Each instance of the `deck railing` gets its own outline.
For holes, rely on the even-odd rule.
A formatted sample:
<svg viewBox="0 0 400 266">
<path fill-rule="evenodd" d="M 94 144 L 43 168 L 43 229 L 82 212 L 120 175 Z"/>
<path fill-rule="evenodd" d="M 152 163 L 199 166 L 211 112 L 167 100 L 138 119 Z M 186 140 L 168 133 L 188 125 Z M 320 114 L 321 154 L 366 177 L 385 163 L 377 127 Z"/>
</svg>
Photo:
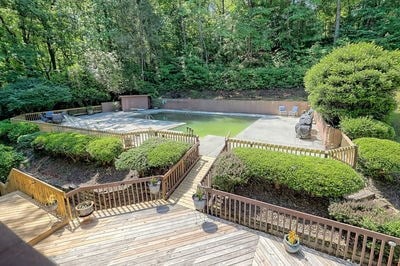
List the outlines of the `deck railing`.
<svg viewBox="0 0 400 266">
<path fill-rule="evenodd" d="M 273 144 L 251 141 L 228 138 L 225 142 L 224 150 L 229 151 L 235 148 L 240 147 L 246 147 L 262 149 L 281 152 L 298 155 L 304 155 L 316 157 L 326 158 L 330 158 L 341 161 L 355 168 L 357 159 L 357 146 L 355 145 L 328 150 L 322 150 L 314 149 Z"/>
<path fill-rule="evenodd" d="M 261 231 L 278 236 L 282 237 L 291 230 L 295 230 L 299 234 L 301 243 L 315 249 L 363 265 L 400 265 L 400 238 L 393 237 L 328 219 L 262 202 L 233 194 L 209 188 L 205 188 L 207 196 L 207 203 L 206 212 L 211 215 Z"/>
<path fill-rule="evenodd" d="M 12 169 L 9 175 L 6 190 L 7 188 L 7 192 L 10 192 L 18 190 L 26 194 L 44 206 L 47 202 L 50 196 L 54 196 L 57 201 L 58 205 L 56 210 L 57 214 L 63 217 L 67 217 L 68 213 L 67 208 L 65 202 L 65 194 L 63 191 L 56 188 L 30 175 L 20 171 L 16 169 Z"/>
<path fill-rule="evenodd" d="M 154 177 L 146 177 L 132 180 L 116 182 L 90 186 L 83 186 L 66 193 L 66 196 L 69 213 L 68 214 L 70 218 L 74 218 L 76 216 L 75 211 L 75 206 L 84 201 L 89 200 L 94 202 L 94 210 L 97 211 L 114 208 L 156 200 L 162 198 L 161 191 L 157 194 L 150 194 L 148 187 L 148 183 Z M 162 176 L 155 176 L 155 178 L 162 179 Z"/>
<path fill-rule="evenodd" d="M 163 196 L 165 199 L 168 198 L 189 172 L 199 159 L 199 143 L 196 143 L 190 150 L 186 152 L 186 153 L 179 162 L 172 167 L 165 175 L 164 173 L 162 184 Z"/>
<path fill-rule="evenodd" d="M 153 137 L 160 137 L 193 144 L 199 142 L 198 136 L 182 132 L 166 130 L 140 129 L 125 133 L 102 130 L 81 128 L 41 122 L 40 117 L 41 112 L 33 113 L 21 115 L 11 118 L 11 122 L 15 123 L 25 121 L 29 121 L 38 125 L 41 132 L 73 132 L 100 137 L 115 137 L 121 139 L 124 149 L 141 146 L 140 145 L 145 141 Z M 53 113 L 60 113 L 66 110 L 69 112 L 72 110 L 76 112 L 86 110 L 85 108 L 76 108 L 72 109 L 58 110 Z"/>
</svg>

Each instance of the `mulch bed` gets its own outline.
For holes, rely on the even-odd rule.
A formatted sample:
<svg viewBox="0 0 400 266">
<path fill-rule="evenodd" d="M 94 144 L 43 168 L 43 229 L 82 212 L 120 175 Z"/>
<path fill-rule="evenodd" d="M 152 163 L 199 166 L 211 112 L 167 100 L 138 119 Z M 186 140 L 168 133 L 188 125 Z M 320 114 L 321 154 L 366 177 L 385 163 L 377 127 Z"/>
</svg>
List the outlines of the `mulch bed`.
<svg viewBox="0 0 400 266">
<path fill-rule="evenodd" d="M 133 178 L 137 178 L 136 172 L 124 171 L 118 171 L 112 166 L 105 166 L 97 165 L 92 162 L 74 162 L 65 158 L 53 157 L 37 154 L 32 154 L 29 158 L 29 160 L 27 164 L 21 168 L 21 170 L 54 186 L 65 190 L 69 190 L 75 187 L 85 185 L 93 185 L 111 182 L 115 182 L 125 180 L 129 180 Z"/>
<path fill-rule="evenodd" d="M 236 188 L 235 193 L 236 194 L 257 200 L 276 205 L 319 216 L 322 217 L 329 218 L 328 205 L 329 207 L 329 199 L 325 198 L 317 197 L 313 197 L 303 193 L 293 191 L 287 188 L 282 187 L 278 189 L 273 185 L 266 184 L 262 186 L 258 184 L 249 184 L 249 185 Z"/>
</svg>

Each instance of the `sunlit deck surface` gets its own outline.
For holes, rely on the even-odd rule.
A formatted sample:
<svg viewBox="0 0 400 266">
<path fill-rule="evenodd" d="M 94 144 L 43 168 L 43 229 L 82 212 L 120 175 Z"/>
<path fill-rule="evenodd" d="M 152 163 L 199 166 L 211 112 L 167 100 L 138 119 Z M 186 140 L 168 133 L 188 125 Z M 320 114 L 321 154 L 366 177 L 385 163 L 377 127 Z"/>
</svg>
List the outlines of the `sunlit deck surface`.
<svg viewBox="0 0 400 266">
<path fill-rule="evenodd" d="M 48 212 L 35 203 L 36 202 L 21 192 L 17 191 L 0 197 L 0 221 L 4 224 L 23 240 L 27 243 L 33 243 L 44 234 L 50 232 L 60 222 L 57 218 L 47 213 Z"/>
<path fill-rule="evenodd" d="M 284 249 L 281 239 L 245 228 L 217 218 L 207 216 L 179 205 L 165 205 L 123 214 L 106 216 L 95 213 L 92 219 L 81 223 L 78 227 L 70 226 L 58 231 L 35 246 L 36 249 L 59 265 L 112 265 L 116 264 L 141 265 L 284 265 L 344 265 L 344 261 L 304 247 L 299 255 L 289 255 Z"/>
</svg>

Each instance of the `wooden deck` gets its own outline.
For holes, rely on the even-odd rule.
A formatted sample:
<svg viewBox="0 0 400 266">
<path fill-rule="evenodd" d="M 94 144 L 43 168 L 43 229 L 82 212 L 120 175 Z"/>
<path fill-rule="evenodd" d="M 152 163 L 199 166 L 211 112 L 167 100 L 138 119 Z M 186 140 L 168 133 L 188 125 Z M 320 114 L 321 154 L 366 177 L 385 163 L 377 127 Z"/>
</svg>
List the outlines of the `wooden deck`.
<svg viewBox="0 0 400 266">
<path fill-rule="evenodd" d="M 47 213 L 48 212 L 38 205 L 30 198 L 22 192 L 16 191 L 18 192 L 13 192 L 4 196 L 0 197 L 0 221 L 13 231 L 17 235 L 28 244 L 35 244 L 43 238 L 65 225 L 58 219 L 54 216 Z"/>
<path fill-rule="evenodd" d="M 179 205 L 164 205 L 129 213 L 105 217 L 98 215 L 88 222 L 82 223 L 78 228 L 67 227 L 58 231 L 34 247 L 57 264 L 64 265 L 114 265 L 118 264 L 141 265 L 211 265 L 215 264 L 224 265 L 342 265 L 347 262 L 304 247 L 299 255 L 290 255 L 284 251 L 281 239 L 248 229 L 217 218 L 208 217 L 200 213 Z"/>
</svg>

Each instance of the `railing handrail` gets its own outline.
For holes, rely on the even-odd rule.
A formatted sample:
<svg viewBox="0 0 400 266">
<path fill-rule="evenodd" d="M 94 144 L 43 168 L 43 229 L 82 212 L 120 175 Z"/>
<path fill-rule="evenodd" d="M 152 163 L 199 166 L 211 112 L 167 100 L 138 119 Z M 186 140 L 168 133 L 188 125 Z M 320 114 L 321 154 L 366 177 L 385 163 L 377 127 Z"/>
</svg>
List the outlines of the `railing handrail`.
<svg viewBox="0 0 400 266">
<path fill-rule="evenodd" d="M 302 218 L 305 218 L 311 221 L 319 223 L 323 223 L 327 225 L 346 230 L 352 230 L 365 233 L 372 237 L 378 238 L 387 241 L 393 241 L 400 245 L 400 238 L 395 237 L 384 234 L 359 227 L 343 223 L 333 220 L 327 218 L 321 217 L 287 208 L 272 204 L 253 199 L 223 191 L 208 187 L 202 187 L 206 191 L 215 193 L 234 199 L 241 200 L 242 202 L 251 203 L 258 206 L 262 208 L 268 208 L 275 211 Z"/>
<path fill-rule="evenodd" d="M 93 185 L 81 186 L 70 191 L 65 194 L 67 198 L 81 191 L 87 190 L 98 189 L 99 189 L 116 186 L 131 185 L 137 183 L 141 183 L 146 181 L 150 181 L 153 178 L 161 178 L 164 176 L 160 175 L 154 175 L 156 176 L 151 176 L 129 180 L 121 181 L 111 182 L 95 185 Z"/>
<path fill-rule="evenodd" d="M 28 173 L 26 173 L 15 168 L 12 168 L 11 173 L 13 172 L 13 171 L 25 176 L 30 177 L 28 178 L 32 179 L 36 182 L 48 187 L 60 193 L 64 193 L 65 192 L 61 190 L 41 180 L 35 177 L 34 177 Z"/>
</svg>

